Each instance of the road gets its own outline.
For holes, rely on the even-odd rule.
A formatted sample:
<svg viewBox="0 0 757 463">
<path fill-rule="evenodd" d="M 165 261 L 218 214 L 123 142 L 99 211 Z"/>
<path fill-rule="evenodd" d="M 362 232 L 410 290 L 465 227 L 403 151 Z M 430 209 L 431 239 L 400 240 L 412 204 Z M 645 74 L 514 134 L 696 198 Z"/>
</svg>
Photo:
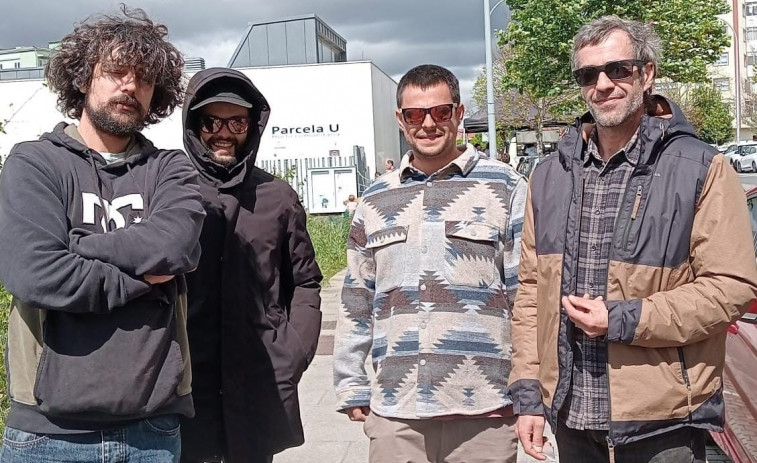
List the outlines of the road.
<svg viewBox="0 0 757 463">
<path fill-rule="evenodd" d="M 757 173 L 743 173 L 738 175 L 740 180 L 745 190 L 747 190 L 757 186 Z"/>
</svg>

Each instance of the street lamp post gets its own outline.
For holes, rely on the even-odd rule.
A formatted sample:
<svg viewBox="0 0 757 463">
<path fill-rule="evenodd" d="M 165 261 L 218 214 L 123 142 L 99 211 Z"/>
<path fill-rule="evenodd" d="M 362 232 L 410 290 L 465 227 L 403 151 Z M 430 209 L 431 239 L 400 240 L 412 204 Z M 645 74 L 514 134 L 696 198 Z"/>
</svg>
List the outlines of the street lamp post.
<svg viewBox="0 0 757 463">
<path fill-rule="evenodd" d="M 741 114 L 741 76 L 740 69 L 739 38 L 736 33 L 733 26 L 725 20 L 720 19 L 732 32 L 734 47 L 735 86 L 735 103 L 736 135 L 736 143 L 740 142 Z"/>
<path fill-rule="evenodd" d="M 493 71 L 492 48 L 491 37 L 492 33 L 491 28 L 491 15 L 496 8 L 506 0 L 499 0 L 494 6 L 490 8 L 490 0 L 483 0 L 484 12 L 485 39 L 486 55 L 486 75 L 488 128 L 489 152 L 489 157 L 497 158 L 496 118 L 495 113 L 493 82 Z"/>
</svg>

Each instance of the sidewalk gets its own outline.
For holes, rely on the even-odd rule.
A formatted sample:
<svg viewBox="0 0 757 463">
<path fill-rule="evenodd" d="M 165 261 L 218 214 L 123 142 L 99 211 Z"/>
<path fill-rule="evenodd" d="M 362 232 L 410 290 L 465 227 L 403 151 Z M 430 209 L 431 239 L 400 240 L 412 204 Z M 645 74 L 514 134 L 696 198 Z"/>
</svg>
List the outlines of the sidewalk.
<svg viewBox="0 0 757 463">
<path fill-rule="evenodd" d="M 305 435 L 305 445 L 290 449 L 275 456 L 274 463 L 368 463 L 368 439 L 362 431 L 362 423 L 350 422 L 346 416 L 335 411 L 336 401 L 332 381 L 332 367 L 334 335 L 342 285 L 346 272 L 342 271 L 330 280 L 330 284 L 321 291 L 323 319 L 321 335 L 317 355 L 308 370 L 304 374 L 299 387 L 301 411 Z M 521 450 L 517 462 L 530 462 L 537 461 L 525 455 Z M 554 438 L 548 429 L 549 440 L 554 444 Z"/>
</svg>

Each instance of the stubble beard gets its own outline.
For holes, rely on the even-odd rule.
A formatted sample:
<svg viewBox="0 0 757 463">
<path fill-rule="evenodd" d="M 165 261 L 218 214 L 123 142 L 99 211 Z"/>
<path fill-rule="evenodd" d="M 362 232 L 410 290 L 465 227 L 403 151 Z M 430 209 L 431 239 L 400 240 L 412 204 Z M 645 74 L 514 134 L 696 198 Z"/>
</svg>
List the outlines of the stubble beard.
<svg viewBox="0 0 757 463">
<path fill-rule="evenodd" d="M 617 108 L 613 111 L 605 112 L 598 110 L 591 104 L 587 105 L 596 123 L 601 127 L 610 128 L 622 125 L 634 117 L 638 112 L 644 103 L 644 91 L 640 88 L 629 95 L 623 107 Z"/>
<path fill-rule="evenodd" d="M 141 131 L 145 126 L 145 113 L 143 108 L 137 100 L 126 95 L 114 98 L 96 108 L 91 104 L 89 94 L 85 99 L 85 108 L 88 118 L 96 130 L 120 137 L 130 137 L 136 133 Z M 137 110 L 137 115 L 131 115 L 123 114 L 124 118 L 116 115 L 116 108 L 119 103 L 132 105 Z"/>
</svg>

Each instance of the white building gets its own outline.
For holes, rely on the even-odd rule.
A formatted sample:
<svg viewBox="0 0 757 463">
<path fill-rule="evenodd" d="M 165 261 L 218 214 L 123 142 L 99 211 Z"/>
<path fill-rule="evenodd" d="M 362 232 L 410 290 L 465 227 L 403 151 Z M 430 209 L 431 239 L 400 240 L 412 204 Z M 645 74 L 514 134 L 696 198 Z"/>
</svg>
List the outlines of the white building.
<svg viewBox="0 0 757 463">
<path fill-rule="evenodd" d="M 350 194 L 360 194 L 387 159 L 399 160 L 401 154 L 398 126 L 394 115 L 397 83 L 370 61 L 351 62 L 245 68 L 239 69 L 249 77 L 266 97 L 271 107 L 271 114 L 260 144 L 258 165 L 269 171 L 292 174 L 291 183 L 300 193 L 306 206 L 313 212 L 342 212 L 342 202 Z M 0 133 L 0 155 L 5 156 L 17 142 L 35 139 L 65 118 L 56 108 L 56 96 L 46 87 L 42 79 L 24 79 L 13 81 L 0 81 L 0 121 L 4 121 L 5 133 Z M 145 130 L 144 134 L 160 148 L 183 148 L 180 107 L 172 116 Z M 312 182 L 324 186 L 323 172 L 335 171 L 328 174 L 335 191 L 312 191 Z M 353 179 L 356 184 L 350 191 L 339 173 L 354 167 Z M 314 174 L 320 175 L 317 181 L 311 180 Z"/>
<path fill-rule="evenodd" d="M 753 134 L 753 130 L 757 124 L 757 87 L 753 83 L 755 72 L 754 67 L 757 62 L 757 0 L 729 0 L 732 12 L 718 16 L 722 21 L 731 40 L 731 45 L 714 64 L 709 67 L 709 72 L 715 86 L 722 94 L 725 100 L 731 103 L 735 116 L 737 95 L 740 95 L 739 113 L 741 121 L 740 134 L 741 140 L 750 140 Z"/>
<path fill-rule="evenodd" d="M 398 164 L 401 156 L 400 133 L 395 117 L 397 82 L 369 61 L 346 62 L 346 41 L 315 15 L 305 15 L 280 20 L 250 23 L 227 65 L 247 74 L 265 96 L 271 107 L 271 114 L 260 144 L 256 165 L 270 172 L 284 176 L 299 193 L 306 208 L 315 213 L 335 213 L 344 211 L 343 201 L 351 194 L 360 196 L 389 158 Z M 6 133 L 0 132 L 0 156 L 5 157 L 16 143 L 37 138 L 65 118 L 56 109 L 56 97 L 44 84 L 42 66 L 25 70 L 0 71 L 0 119 Z M 160 148 L 183 148 L 180 107 L 172 116 L 143 132 Z M 185 70 L 191 78 L 192 70 L 189 65 Z"/>
</svg>

